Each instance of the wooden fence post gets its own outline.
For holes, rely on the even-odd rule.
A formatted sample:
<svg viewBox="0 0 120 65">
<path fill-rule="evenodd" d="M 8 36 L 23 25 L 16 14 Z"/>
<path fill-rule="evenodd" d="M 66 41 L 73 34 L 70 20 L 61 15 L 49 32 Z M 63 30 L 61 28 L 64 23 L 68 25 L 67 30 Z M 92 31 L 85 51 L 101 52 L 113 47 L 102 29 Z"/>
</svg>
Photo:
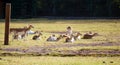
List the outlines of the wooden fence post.
<svg viewBox="0 0 120 65">
<path fill-rule="evenodd" d="M 11 14 L 11 3 L 6 3 L 5 14 L 5 33 L 4 37 L 5 35 L 4 40 L 4 45 L 9 45 L 9 26 Z"/>
</svg>

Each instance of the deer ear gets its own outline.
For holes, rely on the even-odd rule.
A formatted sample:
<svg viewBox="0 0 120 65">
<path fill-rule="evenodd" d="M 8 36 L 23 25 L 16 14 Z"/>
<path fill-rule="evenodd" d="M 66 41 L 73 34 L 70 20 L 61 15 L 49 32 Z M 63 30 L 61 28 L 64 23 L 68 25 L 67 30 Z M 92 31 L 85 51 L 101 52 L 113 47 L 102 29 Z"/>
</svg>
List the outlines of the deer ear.
<svg viewBox="0 0 120 65">
<path fill-rule="evenodd" d="M 33 28 L 35 27 L 31 24 L 28 25 Z"/>
</svg>

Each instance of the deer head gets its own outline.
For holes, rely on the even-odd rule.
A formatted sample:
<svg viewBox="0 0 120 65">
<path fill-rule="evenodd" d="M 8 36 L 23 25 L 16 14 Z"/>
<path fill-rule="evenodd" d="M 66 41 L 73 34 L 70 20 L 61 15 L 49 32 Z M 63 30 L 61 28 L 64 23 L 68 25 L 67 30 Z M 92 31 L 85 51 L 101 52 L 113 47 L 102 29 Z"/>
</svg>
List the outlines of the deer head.
<svg viewBox="0 0 120 65">
<path fill-rule="evenodd" d="M 34 28 L 34 26 L 30 24 L 28 28 Z"/>
</svg>

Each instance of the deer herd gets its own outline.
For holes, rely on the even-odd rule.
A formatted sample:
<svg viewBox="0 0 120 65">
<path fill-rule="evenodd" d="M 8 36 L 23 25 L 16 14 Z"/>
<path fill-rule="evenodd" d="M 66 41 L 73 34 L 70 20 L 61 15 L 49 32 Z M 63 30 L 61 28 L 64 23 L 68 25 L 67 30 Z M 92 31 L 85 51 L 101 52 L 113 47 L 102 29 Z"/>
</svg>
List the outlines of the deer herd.
<svg viewBox="0 0 120 65">
<path fill-rule="evenodd" d="M 78 33 L 73 33 L 72 29 L 69 25 L 66 29 L 68 30 L 63 34 L 60 34 L 58 37 L 54 34 L 53 34 L 46 39 L 46 41 L 59 41 L 61 39 L 65 39 L 65 42 L 69 42 L 73 43 L 75 40 L 86 39 L 91 39 L 95 36 L 99 34 L 97 33 L 92 33 L 91 31 L 86 33 L 82 35 L 81 33 L 77 32 Z M 40 39 L 43 34 L 39 31 L 34 31 L 36 32 L 32 31 L 31 32 L 31 28 L 35 28 L 34 27 L 33 25 L 29 25 L 28 27 L 26 26 L 22 28 L 10 28 L 10 33 L 14 33 L 12 35 L 13 40 L 16 39 L 18 40 L 23 39 L 30 34 L 34 34 L 32 38 L 30 39 L 35 40 L 40 40 Z"/>
</svg>

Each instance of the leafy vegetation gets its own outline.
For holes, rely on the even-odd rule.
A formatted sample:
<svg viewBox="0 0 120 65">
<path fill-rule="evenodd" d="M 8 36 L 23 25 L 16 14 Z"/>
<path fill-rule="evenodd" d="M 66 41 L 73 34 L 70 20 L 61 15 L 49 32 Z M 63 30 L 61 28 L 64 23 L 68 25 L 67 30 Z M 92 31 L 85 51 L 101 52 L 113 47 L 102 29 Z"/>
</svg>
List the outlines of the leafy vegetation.
<svg viewBox="0 0 120 65">
<path fill-rule="evenodd" d="M 63 16 L 74 17 L 120 17 L 120 12 L 119 14 L 120 8 L 120 4 L 119 0 L 3 0 L 3 5 L 4 3 L 3 7 L 2 7 L 0 7 L 0 9 L 2 8 L 3 12 L 2 10 L 1 12 L 2 16 L 0 16 L 2 19 L 4 16 L 5 3 L 9 1 L 10 3 L 11 1 L 12 7 L 12 18 L 34 18 L 32 17 L 37 18 L 43 16 L 60 16 L 65 17 Z"/>
</svg>

